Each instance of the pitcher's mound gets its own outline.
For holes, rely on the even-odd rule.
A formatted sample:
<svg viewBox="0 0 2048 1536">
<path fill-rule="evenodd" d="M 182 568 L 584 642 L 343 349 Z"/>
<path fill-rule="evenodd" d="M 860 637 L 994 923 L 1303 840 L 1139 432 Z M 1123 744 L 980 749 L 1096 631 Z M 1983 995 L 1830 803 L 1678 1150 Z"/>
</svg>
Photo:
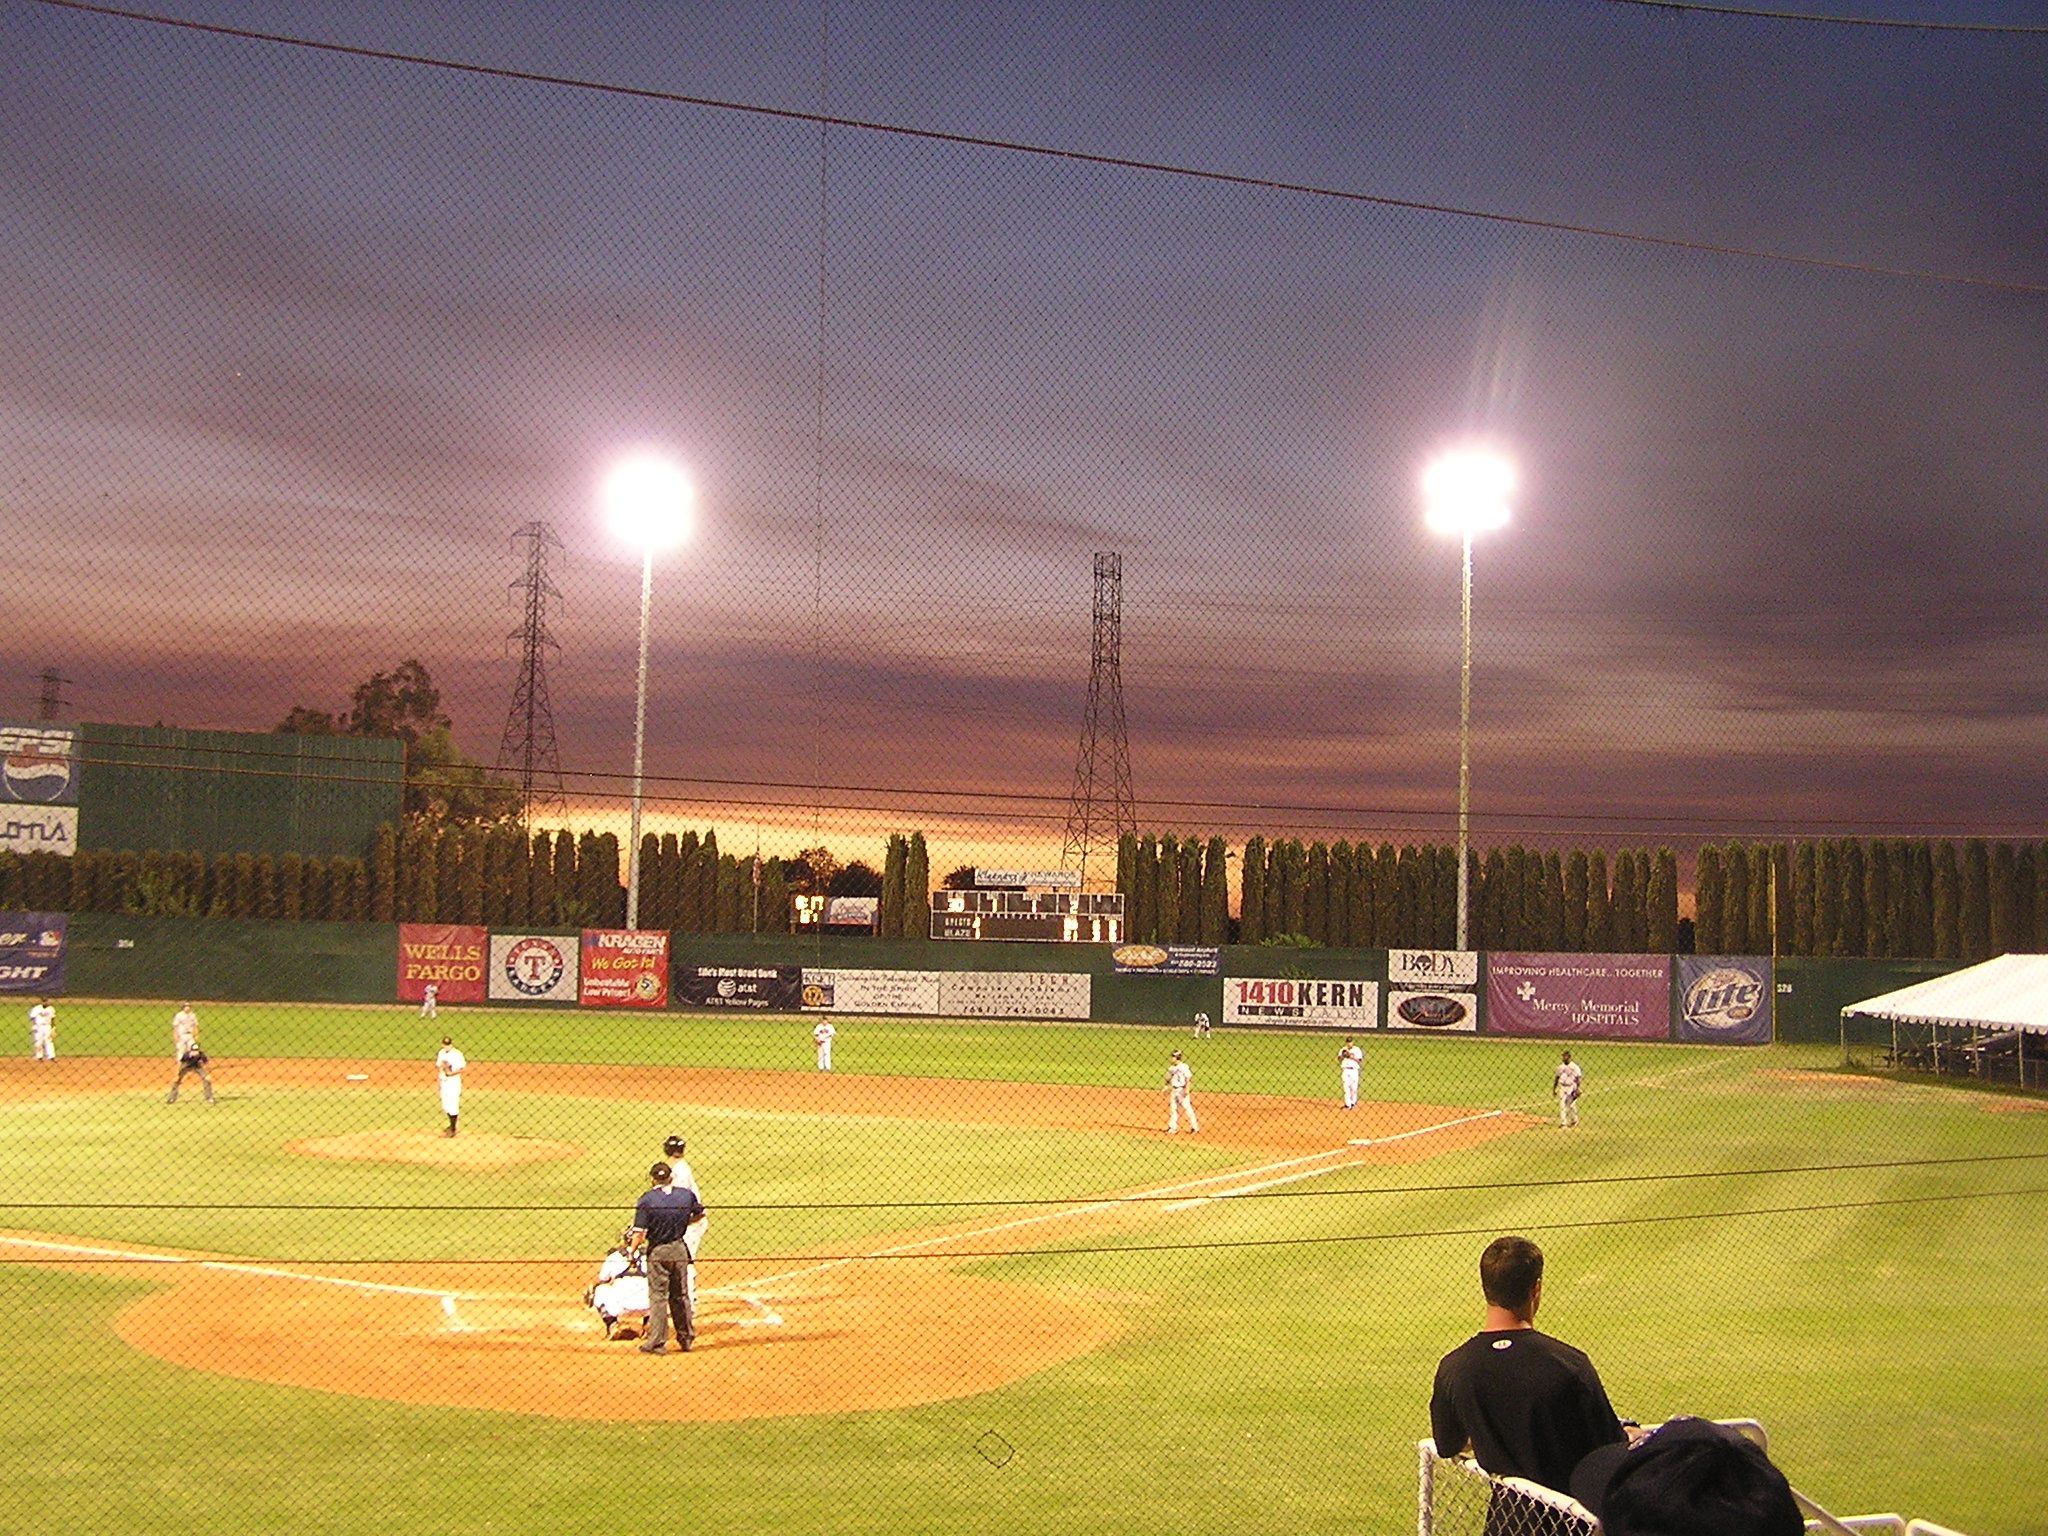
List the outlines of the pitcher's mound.
<svg viewBox="0 0 2048 1536">
<path fill-rule="evenodd" d="M 464 1168 L 496 1167 L 524 1162 L 567 1158 L 580 1155 L 580 1147 L 558 1141 L 487 1134 L 462 1134 L 450 1139 L 439 1131 L 390 1129 L 301 1141 L 288 1145 L 291 1152 L 321 1157 L 426 1164 Z"/>
</svg>

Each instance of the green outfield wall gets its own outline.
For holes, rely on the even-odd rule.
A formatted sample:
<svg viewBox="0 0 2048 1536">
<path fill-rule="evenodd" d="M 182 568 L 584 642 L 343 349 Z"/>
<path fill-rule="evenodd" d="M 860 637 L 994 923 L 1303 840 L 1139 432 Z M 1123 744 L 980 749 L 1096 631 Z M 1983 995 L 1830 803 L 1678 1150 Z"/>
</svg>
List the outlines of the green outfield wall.
<svg viewBox="0 0 2048 1536">
<path fill-rule="evenodd" d="M 393 924 L 159 918 L 83 913 L 70 917 L 66 991 L 75 996 L 209 999 L 229 1001 L 382 1002 L 394 998 L 398 931 Z"/>
<path fill-rule="evenodd" d="M 1843 1039 L 1842 1008 L 1964 967 L 1966 961 L 1946 960 L 1784 957 L 1777 961 L 1776 1038 L 1783 1043 L 1831 1043 Z M 1848 1033 L 1849 1044 L 1868 1044 L 1889 1040 L 1889 1027 L 1874 1019 L 1855 1020 Z"/>
<path fill-rule="evenodd" d="M 78 847 L 96 851 L 299 854 L 311 858 L 365 857 L 378 825 L 400 821 L 405 753 L 401 742 L 350 737 L 193 730 L 88 723 L 81 727 Z"/>
</svg>

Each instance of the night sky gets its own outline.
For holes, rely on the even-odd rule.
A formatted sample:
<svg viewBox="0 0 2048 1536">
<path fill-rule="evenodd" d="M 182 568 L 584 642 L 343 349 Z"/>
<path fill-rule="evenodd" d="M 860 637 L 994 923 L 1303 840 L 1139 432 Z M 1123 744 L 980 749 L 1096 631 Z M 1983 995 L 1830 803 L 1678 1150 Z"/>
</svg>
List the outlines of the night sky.
<svg viewBox="0 0 2048 1536">
<path fill-rule="evenodd" d="M 443 683 L 463 749 L 492 758 L 513 682 L 510 531 L 546 517 L 566 541 L 554 692 L 565 766 L 588 802 L 629 765 L 638 560 L 604 533 L 594 491 L 619 452 L 651 444 L 688 464 L 702 494 L 695 539 L 657 563 L 648 753 L 657 776 L 877 786 L 887 793 L 663 786 L 664 809 L 780 851 L 819 832 L 853 855 L 896 825 L 942 833 L 936 864 L 994 838 L 1051 861 L 1086 688 L 1090 555 L 1122 551 L 1130 747 L 1145 824 L 1230 834 L 1442 836 L 1456 790 L 1458 551 L 1422 528 L 1417 473 L 1442 444 L 1483 436 L 1520 464 L 1515 521 L 1477 550 L 1474 793 L 1480 841 L 1688 842 L 1702 835 L 1914 831 L 2047 836 L 2048 35 L 1930 33 L 1683 14 L 1593 0 L 1403 7 L 875 5 L 813 4 L 615 6 L 598 22 L 458 6 L 165 4 L 162 14 L 811 113 L 846 117 L 1989 283 L 1846 271 L 1620 240 L 306 51 L 0 0 L 0 491 L 14 620 L 0 638 L 0 713 L 31 714 L 41 668 L 62 669 L 79 718 L 266 729 L 296 702 L 335 708 L 357 678 L 417 654 Z M 2048 25 L 2048 5 L 1841 3 L 1837 13 Z M 1048 800 L 934 799 L 960 788 Z"/>
</svg>

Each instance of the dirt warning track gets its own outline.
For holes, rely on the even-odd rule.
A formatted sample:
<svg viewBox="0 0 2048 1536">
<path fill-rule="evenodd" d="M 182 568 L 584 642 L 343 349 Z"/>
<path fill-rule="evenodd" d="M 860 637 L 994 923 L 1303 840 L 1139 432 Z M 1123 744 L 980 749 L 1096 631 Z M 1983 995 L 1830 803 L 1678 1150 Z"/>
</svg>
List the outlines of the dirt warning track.
<svg viewBox="0 0 2048 1536">
<path fill-rule="evenodd" d="M 779 1259 L 722 1260 L 708 1251 L 700 1264 L 698 1349 L 653 1360 L 610 1340 L 581 1299 L 595 1266 L 589 1261 L 360 1266 L 277 1265 L 225 1255 L 181 1253 L 37 1233 L 0 1234 L 0 1259 L 165 1281 L 117 1317 L 117 1334 L 134 1348 L 197 1371 L 385 1400 L 600 1420 L 720 1420 L 901 1407 L 979 1394 L 1096 1349 L 1117 1336 L 1132 1298 L 961 1274 L 967 1260 L 1174 1223 L 1196 1208 L 1366 1163 L 1412 1162 L 1538 1123 L 1529 1116 L 1444 1106 L 1365 1104 L 1348 1114 L 1335 1105 L 1254 1095 L 1206 1095 L 1200 1142 L 1247 1154 L 1228 1169 L 1052 1206 L 1019 1208 Z M 966 1081 L 611 1066 L 503 1065 L 470 1075 L 477 1108 L 491 1090 L 766 1110 L 1158 1135 L 1162 1096 L 1151 1091 Z M 254 1089 L 418 1087 L 427 1077 L 415 1062 L 216 1061 L 216 1082 Z M 0 1098 L 159 1088 L 164 1062 L 97 1059 L 55 1064 L 60 1072 L 0 1068 Z M 294 1147 L 318 1155 L 391 1157 L 401 1133 L 374 1133 L 360 1146 Z M 523 1158 L 505 1154 L 470 1165 L 480 1175 Z M 527 1155 L 574 1155 L 566 1143 Z"/>
</svg>

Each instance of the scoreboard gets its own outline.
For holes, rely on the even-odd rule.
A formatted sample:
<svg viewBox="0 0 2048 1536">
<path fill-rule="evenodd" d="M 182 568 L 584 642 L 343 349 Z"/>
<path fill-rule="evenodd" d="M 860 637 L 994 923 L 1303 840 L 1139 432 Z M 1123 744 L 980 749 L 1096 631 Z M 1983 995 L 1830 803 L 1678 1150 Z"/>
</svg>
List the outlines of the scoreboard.
<svg viewBox="0 0 2048 1536">
<path fill-rule="evenodd" d="M 1125 897 L 1120 893 L 1097 893 L 978 889 L 937 891 L 932 898 L 930 937 L 937 939 L 1099 943 L 1116 944 L 1123 942 Z"/>
</svg>

